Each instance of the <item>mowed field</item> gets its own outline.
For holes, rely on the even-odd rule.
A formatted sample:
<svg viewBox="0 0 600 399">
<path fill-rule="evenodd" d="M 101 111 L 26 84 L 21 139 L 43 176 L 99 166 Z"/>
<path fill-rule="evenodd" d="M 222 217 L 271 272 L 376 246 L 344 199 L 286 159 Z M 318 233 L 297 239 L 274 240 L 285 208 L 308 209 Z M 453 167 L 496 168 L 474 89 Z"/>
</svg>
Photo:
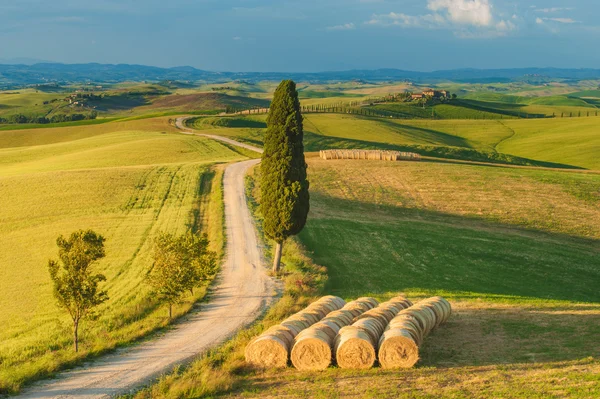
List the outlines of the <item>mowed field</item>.
<svg viewBox="0 0 600 399">
<path fill-rule="evenodd" d="M 600 395 L 600 348 L 597 343 L 600 326 L 600 187 L 600 175 L 429 162 L 325 161 L 315 157 L 308 157 L 311 186 L 311 209 L 307 226 L 299 236 L 308 254 L 317 264 L 327 266 L 329 279 L 324 292 L 351 299 L 368 294 L 383 301 L 401 291 L 413 300 L 441 294 L 452 302 L 454 313 L 450 320 L 426 339 L 418 366 L 411 370 L 386 371 L 376 368 L 365 372 L 331 368 L 323 372 L 300 372 L 294 369 L 264 371 L 237 369 L 232 391 L 222 393 L 222 397 L 401 398 L 594 398 Z M 234 360 L 243 357 L 243 349 L 231 355 Z M 177 388 L 190 376 L 184 374 L 183 380 L 171 386 Z M 185 397 L 195 397 L 192 390 Z M 231 358 L 227 365 L 237 364 Z"/>
<path fill-rule="evenodd" d="M 455 159 L 509 163 L 538 166 L 571 167 L 596 170 L 600 169 L 600 137 L 597 133 L 600 129 L 600 117 L 551 119 L 471 120 L 401 120 L 338 114 L 305 114 L 304 119 L 306 151 L 337 148 L 382 149 L 412 150 L 422 154 Z M 219 117 L 201 118 L 191 121 L 193 127 L 199 129 L 212 129 L 211 134 L 223 135 L 256 145 L 262 145 L 266 117 L 261 115 L 246 117 Z"/>
<path fill-rule="evenodd" d="M 245 157 L 214 141 L 175 133 L 165 118 L 56 129 L 38 129 L 0 132 L 0 190 L 2 201 L 0 213 L 0 326 L 0 393 L 14 391 L 28 380 L 41 377 L 77 360 L 131 341 L 168 324 L 167 313 L 152 297 L 144 278 L 151 264 L 152 239 L 159 232 L 183 233 L 188 230 L 209 232 L 215 251 L 222 248 L 222 204 L 219 196 L 222 168 L 215 164 L 245 159 Z M 92 229 L 106 237 L 106 256 L 95 268 L 108 276 L 105 286 L 111 299 L 99 308 L 97 321 L 83 324 L 80 354 L 73 353 L 70 320 L 66 313 L 56 307 L 47 268 L 48 259 L 57 256 L 56 238 L 79 229 Z M 204 290 L 197 290 L 196 295 L 177 307 L 177 315 L 181 315 L 203 296 Z"/>
</svg>

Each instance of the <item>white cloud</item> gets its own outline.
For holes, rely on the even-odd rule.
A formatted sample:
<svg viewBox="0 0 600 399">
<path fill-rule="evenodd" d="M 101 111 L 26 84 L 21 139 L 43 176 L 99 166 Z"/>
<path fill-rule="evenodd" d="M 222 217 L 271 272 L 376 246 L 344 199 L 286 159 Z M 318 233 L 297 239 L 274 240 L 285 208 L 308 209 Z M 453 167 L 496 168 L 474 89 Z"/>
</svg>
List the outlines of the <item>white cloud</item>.
<svg viewBox="0 0 600 399">
<path fill-rule="evenodd" d="M 573 8 L 571 7 L 562 7 L 542 8 L 534 8 L 536 7 L 534 6 L 531 7 L 536 9 L 534 9 L 535 12 L 544 13 L 553 13 L 561 11 L 566 11 L 573 10 Z"/>
<path fill-rule="evenodd" d="M 554 21 L 556 22 L 568 24 L 579 23 L 577 22 L 580 22 L 570 18 L 546 18 L 546 20 Z"/>
<path fill-rule="evenodd" d="M 355 29 L 355 24 L 353 23 L 347 23 L 345 24 L 327 27 L 326 30 L 333 31 L 347 30 L 351 30 Z"/>
<path fill-rule="evenodd" d="M 542 24 L 546 21 L 551 21 L 560 23 L 565 24 L 573 24 L 580 23 L 580 21 L 575 20 L 571 18 L 562 18 L 558 17 L 554 18 L 539 18 L 541 17 L 536 18 L 536 24 Z"/>
<path fill-rule="evenodd" d="M 435 12 L 446 12 L 448 19 L 456 23 L 461 24 L 479 26 L 490 26 L 493 22 L 492 11 L 492 7 L 488 0 L 428 0 L 428 9 L 429 9 Z"/>
<path fill-rule="evenodd" d="M 434 13 L 419 15 L 409 15 L 401 13 L 376 14 L 365 24 L 385 26 L 399 26 L 407 28 L 446 29 L 452 29 L 457 37 L 467 38 L 499 37 L 507 35 L 511 31 L 517 29 L 516 24 L 509 20 L 497 20 L 492 13 L 493 7 L 489 0 L 428 0 L 427 8 Z M 512 15 L 513 20 L 519 19 L 517 15 Z"/>
</svg>

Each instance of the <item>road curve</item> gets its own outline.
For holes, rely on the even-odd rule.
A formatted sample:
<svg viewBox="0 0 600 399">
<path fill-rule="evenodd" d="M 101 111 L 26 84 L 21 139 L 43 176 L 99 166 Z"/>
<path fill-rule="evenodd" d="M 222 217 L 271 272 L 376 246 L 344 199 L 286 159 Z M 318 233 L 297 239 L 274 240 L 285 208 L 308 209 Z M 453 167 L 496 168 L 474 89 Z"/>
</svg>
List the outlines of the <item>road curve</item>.
<svg viewBox="0 0 600 399">
<path fill-rule="evenodd" d="M 25 390 L 18 398 L 107 398 L 130 392 L 177 365 L 190 361 L 194 357 L 221 343 L 255 320 L 274 297 L 275 289 L 272 281 L 267 275 L 255 228 L 246 202 L 244 177 L 248 169 L 260 160 L 250 160 L 229 165 L 225 170 L 223 182 L 224 188 L 225 220 L 227 241 L 226 256 L 221 272 L 211 294 L 209 303 L 203 306 L 201 311 L 191 314 L 183 322 L 175 324 L 173 328 L 161 336 L 129 349 L 122 350 L 70 371 L 61 373 L 55 380 L 40 382 Z"/>
<path fill-rule="evenodd" d="M 188 128 L 185 125 L 185 121 L 192 117 L 178 117 L 175 122 L 176 127 L 184 134 L 199 136 L 208 138 L 226 143 L 235 146 L 243 148 L 260 153 L 264 150 L 258 147 L 243 143 L 222 136 L 214 135 L 199 133 L 198 132 Z"/>
</svg>

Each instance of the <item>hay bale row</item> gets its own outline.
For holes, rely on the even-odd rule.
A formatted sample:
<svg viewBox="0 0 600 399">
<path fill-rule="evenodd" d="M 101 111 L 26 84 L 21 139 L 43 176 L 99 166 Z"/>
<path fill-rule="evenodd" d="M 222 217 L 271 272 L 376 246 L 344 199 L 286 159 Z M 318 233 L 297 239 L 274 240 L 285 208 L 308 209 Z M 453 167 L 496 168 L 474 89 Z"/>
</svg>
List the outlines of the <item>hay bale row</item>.
<svg viewBox="0 0 600 399">
<path fill-rule="evenodd" d="M 402 310 L 391 320 L 379 341 L 378 357 L 381 367 L 387 369 L 410 368 L 416 364 L 419 358 L 419 348 L 428 334 L 447 320 L 451 313 L 451 304 L 442 297 L 434 297 L 422 301 L 409 308 Z"/>
<path fill-rule="evenodd" d="M 289 357 L 290 350 L 293 345 L 295 337 L 307 328 L 320 321 L 330 313 L 343 308 L 346 304 L 344 300 L 335 296 L 325 296 L 314 302 L 303 310 L 289 317 L 278 325 L 273 326 L 251 342 L 246 348 L 245 353 L 246 362 L 255 366 L 265 368 L 283 368 L 287 366 Z"/>
<path fill-rule="evenodd" d="M 355 322 L 351 325 L 340 329 L 334 341 L 334 353 L 337 364 L 340 368 L 363 369 L 371 368 L 376 360 L 376 351 L 379 340 L 389 322 L 399 313 L 413 304 L 404 297 L 396 297 L 387 302 L 383 303 L 379 306 L 363 313 L 355 318 Z"/>
<path fill-rule="evenodd" d="M 337 150 L 333 150 L 320 150 L 320 157 L 325 160 L 338 159 L 353 159 L 376 160 L 396 161 L 403 160 L 412 160 L 417 161 L 421 160 L 420 154 L 408 152 L 380 150 L 359 150 L 345 149 Z"/>
<path fill-rule="evenodd" d="M 364 297 L 348 303 L 342 309 L 330 313 L 319 322 L 306 329 L 296 336 L 294 345 L 291 351 L 291 362 L 298 370 L 324 370 L 331 364 L 332 360 L 333 346 L 337 335 L 340 329 L 352 324 L 355 318 L 359 317 L 366 312 L 375 308 L 379 303 L 373 298 Z"/>
</svg>

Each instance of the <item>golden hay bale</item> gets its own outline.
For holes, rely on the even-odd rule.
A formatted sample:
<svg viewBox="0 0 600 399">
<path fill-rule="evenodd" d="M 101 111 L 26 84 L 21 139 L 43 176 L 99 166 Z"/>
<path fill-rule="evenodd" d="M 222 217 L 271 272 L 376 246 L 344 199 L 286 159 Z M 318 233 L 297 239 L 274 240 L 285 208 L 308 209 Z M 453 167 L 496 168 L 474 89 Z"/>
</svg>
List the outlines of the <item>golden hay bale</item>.
<svg viewBox="0 0 600 399">
<path fill-rule="evenodd" d="M 352 303 L 365 304 L 371 308 L 371 309 L 376 307 L 379 306 L 379 302 L 374 298 L 370 297 L 361 297 L 349 303 Z"/>
<path fill-rule="evenodd" d="M 397 296 L 390 299 L 389 302 L 404 302 L 408 304 L 407 308 L 408 307 L 412 306 L 413 304 L 410 300 L 405 297 L 401 295 L 399 296 Z"/>
<path fill-rule="evenodd" d="M 387 330 L 399 329 L 407 331 L 411 336 L 417 345 L 421 346 L 424 338 L 422 330 L 419 327 L 415 319 L 411 319 L 404 317 L 396 318 L 388 325 Z"/>
<path fill-rule="evenodd" d="M 340 330 L 335 342 L 335 357 L 338 367 L 352 369 L 366 369 L 370 368 L 374 365 L 376 358 L 376 354 L 375 349 L 368 334 L 364 331 L 351 325 Z"/>
<path fill-rule="evenodd" d="M 352 324 L 354 317 L 353 313 L 347 310 L 343 309 L 333 312 L 329 313 L 323 320 L 331 320 L 340 326 L 340 328 L 346 325 Z"/>
<path fill-rule="evenodd" d="M 261 336 L 276 336 L 281 339 L 290 347 L 294 342 L 295 333 L 287 327 L 282 325 L 274 325 L 265 331 Z"/>
<path fill-rule="evenodd" d="M 424 306 L 417 304 L 400 312 L 399 314 L 408 314 L 414 316 L 418 322 L 425 336 L 435 327 L 436 319 L 435 313 L 431 309 L 426 306 Z"/>
<path fill-rule="evenodd" d="M 332 343 L 339 331 L 344 325 L 341 326 L 333 320 L 329 319 L 330 320 L 323 320 L 318 323 L 312 327 L 320 330 L 324 332 L 331 338 Z"/>
<path fill-rule="evenodd" d="M 367 318 L 363 319 L 360 319 L 351 326 L 361 329 L 367 333 L 371 339 L 373 346 L 376 346 L 379 340 L 379 338 L 383 333 L 386 327 L 387 323 L 383 320 L 376 318 Z"/>
<path fill-rule="evenodd" d="M 324 370 L 331 364 L 332 356 L 331 341 L 333 340 L 324 332 L 316 328 L 312 328 L 303 332 L 293 347 L 291 353 L 291 359 L 293 366 L 300 370 Z"/>
<path fill-rule="evenodd" d="M 269 335 L 267 336 L 260 336 L 248 345 L 245 350 L 245 358 L 248 363 L 258 367 L 267 368 L 286 368 L 288 361 L 289 346 L 280 338 L 274 335 Z"/>
<path fill-rule="evenodd" d="M 371 318 L 384 319 L 386 324 L 393 319 L 398 312 L 397 308 L 393 307 L 388 307 L 384 308 L 379 306 L 378 308 L 372 309 L 358 316 L 355 320 L 359 320 L 367 318 Z"/>
<path fill-rule="evenodd" d="M 298 336 L 302 331 L 317 323 L 324 318 L 330 313 L 338 310 L 347 304 L 343 299 L 335 296 L 325 296 L 314 302 L 303 310 L 285 319 L 280 325 L 271 327 L 260 336 L 254 340 L 246 347 L 245 356 L 248 363 L 261 367 L 286 367 L 291 348 L 294 343 L 294 338 Z M 340 328 L 333 322 L 327 322 L 315 329 L 314 334 L 326 336 L 329 341 L 332 341 Z M 351 315 L 342 313 L 342 316 L 349 320 L 351 319 Z"/>
<path fill-rule="evenodd" d="M 440 296 L 439 296 L 431 298 L 431 300 L 437 301 L 445 309 L 444 316 L 442 323 L 446 322 L 447 320 L 450 316 L 452 312 L 451 304 L 444 298 Z"/>
<path fill-rule="evenodd" d="M 336 296 L 330 295 L 322 297 L 318 301 L 330 303 L 336 304 L 335 305 L 338 309 L 343 307 L 346 303 L 342 298 Z"/>
<path fill-rule="evenodd" d="M 416 343 L 408 331 L 401 329 L 390 329 L 384 333 L 381 339 L 378 354 L 379 362 L 382 368 L 388 369 L 409 368 L 414 366 L 419 359 L 419 350 Z"/>
</svg>

